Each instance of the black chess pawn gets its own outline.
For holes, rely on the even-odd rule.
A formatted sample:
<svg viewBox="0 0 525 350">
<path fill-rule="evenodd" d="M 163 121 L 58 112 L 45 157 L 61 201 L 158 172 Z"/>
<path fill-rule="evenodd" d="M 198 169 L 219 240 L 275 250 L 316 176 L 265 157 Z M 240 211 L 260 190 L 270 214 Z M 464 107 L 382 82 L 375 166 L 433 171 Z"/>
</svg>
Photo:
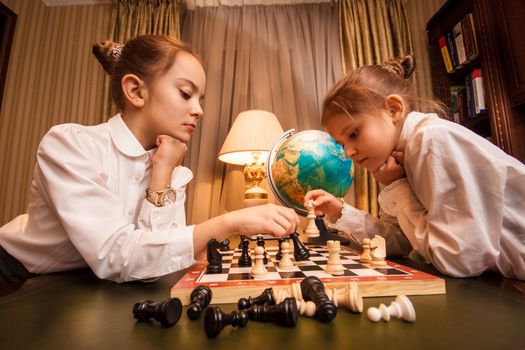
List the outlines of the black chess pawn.
<svg viewBox="0 0 525 350">
<path fill-rule="evenodd" d="M 323 284 L 319 278 L 315 276 L 309 276 L 301 281 L 301 289 L 302 295 L 305 300 L 311 300 L 315 303 L 316 307 L 316 314 L 320 321 L 325 322 L 330 322 L 336 317 L 337 313 L 337 308 L 333 302 L 329 300 L 329 298 L 325 292 L 325 289 Z"/>
<path fill-rule="evenodd" d="M 207 242 L 207 256 L 208 264 L 206 270 L 207 274 L 214 274 L 222 272 L 222 254 L 217 250 L 219 246 L 219 242 L 215 239 L 212 239 Z"/>
<path fill-rule="evenodd" d="M 272 322 L 284 326 L 291 327 L 295 327 L 297 323 L 299 312 L 298 313 L 297 303 L 295 298 L 286 298 L 280 303 L 275 305 L 271 305 L 267 303 L 260 305 L 256 304 L 251 306 L 247 311 L 249 320 L 265 322 Z"/>
<path fill-rule="evenodd" d="M 192 292 L 190 296 L 190 304 L 187 310 L 187 316 L 192 320 L 198 319 L 201 313 L 209 304 L 211 300 L 212 296 L 212 292 L 210 288 L 206 286 L 197 286 Z"/>
<path fill-rule="evenodd" d="M 243 327 L 247 324 L 248 320 L 248 316 L 246 311 L 233 311 L 229 314 L 222 312 L 219 307 L 211 307 L 206 309 L 205 317 L 204 326 L 206 334 L 209 338 L 213 338 L 220 334 L 220 333 L 225 326 L 230 325 L 234 327 Z"/>
<path fill-rule="evenodd" d="M 287 240 L 284 238 L 279 238 L 278 241 L 278 251 L 275 257 L 276 260 L 280 261 L 282 257 L 282 251 L 281 244 Z"/>
<path fill-rule="evenodd" d="M 238 263 L 239 267 L 251 267 L 252 265 L 252 260 L 250 256 L 249 241 L 250 240 L 244 239 L 242 242 L 242 251 L 240 256 L 238 259 Z"/>
<path fill-rule="evenodd" d="M 219 243 L 219 247 L 220 251 L 221 251 L 225 252 L 230 250 L 230 248 L 229 243 L 230 245 L 230 241 L 229 239 L 225 239 L 225 240 Z"/>
<path fill-rule="evenodd" d="M 244 240 L 248 240 L 247 239 L 244 235 L 240 235 L 240 238 L 239 243 L 237 248 L 240 249 L 242 249 L 243 243 Z"/>
<path fill-rule="evenodd" d="M 266 303 L 271 304 L 275 304 L 275 300 L 273 294 L 273 289 L 271 288 L 266 288 L 262 293 L 262 294 L 256 297 L 252 298 L 253 297 L 243 298 L 239 299 L 238 304 L 238 309 L 241 310 L 247 309 L 256 304 L 259 305 Z"/>
<path fill-rule="evenodd" d="M 151 317 L 166 327 L 170 327 L 176 324 L 180 318 L 182 310 L 182 304 L 179 298 L 169 298 L 159 303 L 156 303 L 151 300 L 145 300 L 135 303 L 133 310 L 134 317 L 139 321 L 148 321 Z"/>
<path fill-rule="evenodd" d="M 262 236 L 258 236 L 257 239 L 257 245 L 262 247 L 265 248 L 265 241 L 263 237 Z M 266 249 L 264 249 L 263 260 L 264 265 L 268 264 L 268 259 Z"/>
<path fill-rule="evenodd" d="M 294 247 L 294 257 L 296 261 L 302 261 L 307 260 L 310 256 L 310 254 L 308 250 L 300 240 L 297 232 L 295 232 L 289 235 L 293 243 Z"/>
</svg>

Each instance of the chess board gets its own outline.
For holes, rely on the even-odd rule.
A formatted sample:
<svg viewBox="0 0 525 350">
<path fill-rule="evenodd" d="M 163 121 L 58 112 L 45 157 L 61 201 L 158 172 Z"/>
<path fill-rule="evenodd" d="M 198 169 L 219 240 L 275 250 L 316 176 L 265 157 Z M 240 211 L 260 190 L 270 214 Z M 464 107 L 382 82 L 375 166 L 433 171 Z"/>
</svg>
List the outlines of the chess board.
<svg viewBox="0 0 525 350">
<path fill-rule="evenodd" d="M 363 297 L 409 295 L 446 294 L 445 281 L 441 278 L 398 264 L 388 261 L 386 268 L 374 269 L 365 264 L 361 263 L 359 253 L 342 246 L 340 256 L 344 269 L 344 274 L 336 276 L 324 271 L 329 255 L 325 245 L 310 245 L 306 244 L 310 254 L 310 259 L 303 261 L 294 261 L 294 268 L 290 270 L 281 270 L 275 257 L 278 250 L 278 246 L 266 246 L 268 261 L 266 267 L 269 273 L 255 279 L 250 273 L 251 267 L 239 267 L 238 259 L 241 254 L 241 249 L 222 251 L 222 273 L 210 274 L 206 272 L 207 261 L 203 260 L 193 265 L 179 281 L 172 287 L 170 296 L 179 298 L 185 306 L 190 303 L 190 294 L 197 285 L 206 285 L 212 289 L 212 303 L 216 304 L 229 303 L 236 303 L 241 297 L 258 296 L 265 288 L 284 286 L 300 281 L 308 276 L 318 276 L 326 287 L 339 288 L 350 282 L 356 282 Z"/>
</svg>

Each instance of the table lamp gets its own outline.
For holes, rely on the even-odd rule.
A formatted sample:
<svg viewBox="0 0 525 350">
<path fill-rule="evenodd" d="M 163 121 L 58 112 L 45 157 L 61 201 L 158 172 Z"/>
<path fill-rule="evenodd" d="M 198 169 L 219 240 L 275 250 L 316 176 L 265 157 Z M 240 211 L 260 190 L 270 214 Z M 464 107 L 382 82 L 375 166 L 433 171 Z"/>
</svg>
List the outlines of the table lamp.
<svg viewBox="0 0 525 350">
<path fill-rule="evenodd" d="M 248 110 L 240 113 L 235 120 L 229 132 L 219 153 L 219 160 L 231 164 L 244 165 L 244 173 L 245 181 L 249 184 L 249 188 L 244 192 L 244 205 L 248 207 L 267 203 L 268 199 L 268 195 L 267 191 L 260 187 L 260 183 L 266 176 L 266 168 L 265 161 L 274 142 L 283 134 L 283 130 L 274 114 L 270 112 L 261 110 Z"/>
</svg>

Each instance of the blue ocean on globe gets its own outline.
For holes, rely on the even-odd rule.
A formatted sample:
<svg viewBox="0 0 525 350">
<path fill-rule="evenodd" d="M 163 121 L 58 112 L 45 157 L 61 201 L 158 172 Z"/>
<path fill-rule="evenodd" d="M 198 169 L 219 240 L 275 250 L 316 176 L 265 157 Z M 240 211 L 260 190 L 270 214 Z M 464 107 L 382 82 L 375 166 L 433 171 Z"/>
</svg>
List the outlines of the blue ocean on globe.
<svg viewBox="0 0 525 350">
<path fill-rule="evenodd" d="M 275 146 L 270 154 L 268 179 L 273 192 L 284 205 L 291 207 L 303 214 L 306 212 L 303 203 L 304 197 L 307 192 L 314 189 L 322 189 L 338 197 L 342 197 L 349 191 L 353 181 L 353 161 L 345 157 L 343 148 L 334 141 L 327 132 L 316 130 L 308 130 L 288 135 L 290 136 L 282 138 Z"/>
</svg>

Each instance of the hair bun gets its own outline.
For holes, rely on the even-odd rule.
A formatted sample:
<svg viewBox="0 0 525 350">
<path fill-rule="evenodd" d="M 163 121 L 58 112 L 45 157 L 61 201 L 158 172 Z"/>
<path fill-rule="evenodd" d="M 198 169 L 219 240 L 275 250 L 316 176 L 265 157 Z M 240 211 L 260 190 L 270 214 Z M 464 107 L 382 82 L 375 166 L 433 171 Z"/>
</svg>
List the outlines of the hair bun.
<svg viewBox="0 0 525 350">
<path fill-rule="evenodd" d="M 115 61 L 117 60 L 120 54 L 121 45 L 117 43 L 110 41 L 105 40 L 97 43 L 93 44 L 92 48 L 92 52 L 107 73 L 111 75 L 112 74 Z M 118 50 L 118 54 L 114 54 L 117 52 Z"/>
<path fill-rule="evenodd" d="M 389 60 L 380 65 L 382 68 L 386 69 L 404 79 L 408 79 L 411 76 L 415 69 L 415 58 L 411 55 L 407 55 L 402 58 L 395 60 Z"/>
</svg>

